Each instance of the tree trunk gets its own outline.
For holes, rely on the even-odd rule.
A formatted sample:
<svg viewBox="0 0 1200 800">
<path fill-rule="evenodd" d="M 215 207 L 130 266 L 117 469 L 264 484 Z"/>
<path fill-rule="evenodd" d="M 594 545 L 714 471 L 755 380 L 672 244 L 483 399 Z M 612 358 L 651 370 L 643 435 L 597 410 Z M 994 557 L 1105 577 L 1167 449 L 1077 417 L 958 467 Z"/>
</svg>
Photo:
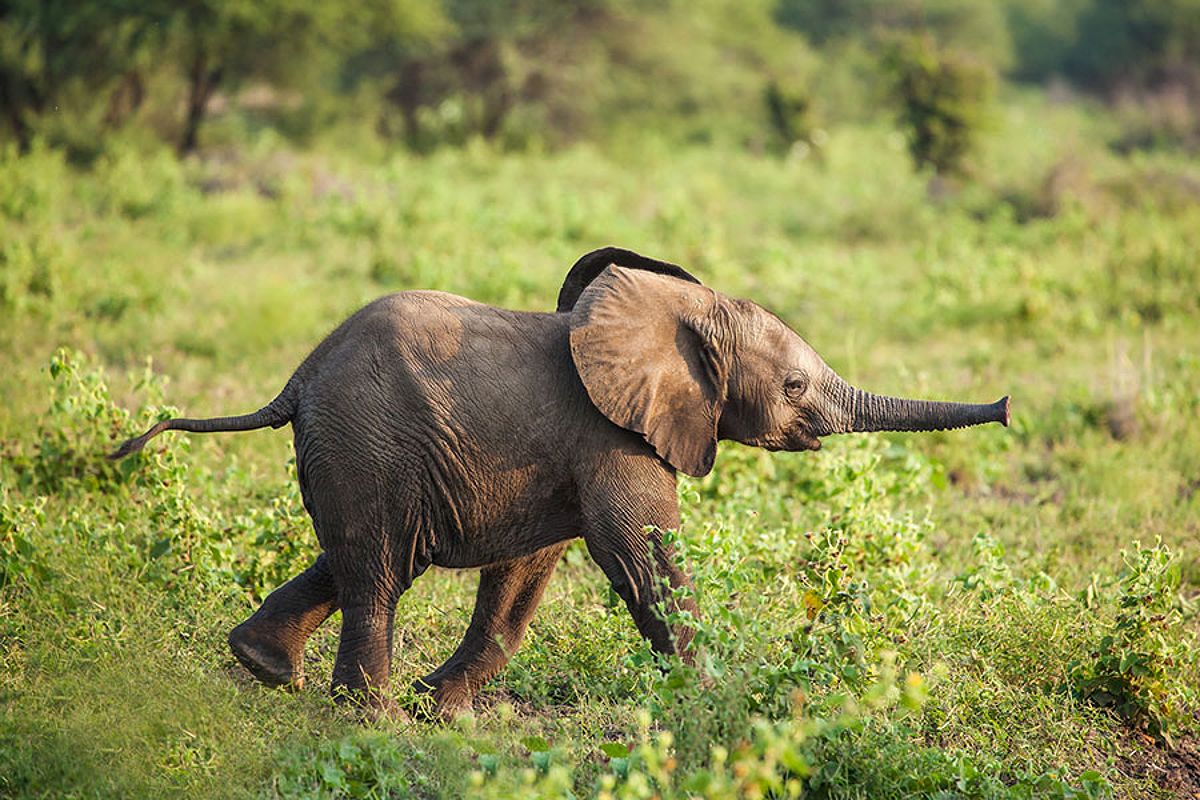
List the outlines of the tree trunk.
<svg viewBox="0 0 1200 800">
<path fill-rule="evenodd" d="M 481 132 L 485 139 L 494 140 L 500 132 L 513 104 L 513 98 L 512 93 L 507 85 L 499 85 L 492 92 L 485 94 L 483 100 L 484 106 L 481 127 Z"/>
<path fill-rule="evenodd" d="M 221 77 L 221 67 L 210 68 L 207 55 L 202 47 L 198 46 L 189 71 L 189 93 L 185 126 L 179 149 L 179 155 L 186 155 L 195 151 L 198 145 L 198 131 L 205 115 L 208 103 Z"/>
<path fill-rule="evenodd" d="M 487 139 L 494 139 L 500 132 L 514 100 L 510 85 L 510 78 L 504 63 L 501 44 L 495 40 L 483 38 L 470 41 L 460 46 L 451 57 L 467 92 L 478 98 L 479 117 L 474 121 L 478 133 Z"/>
<path fill-rule="evenodd" d="M 145 98 L 145 86 L 140 70 L 134 69 L 125 73 L 111 93 L 104 118 L 104 124 L 110 128 L 117 128 L 121 126 L 141 108 Z"/>
<path fill-rule="evenodd" d="M 404 126 L 404 137 L 408 146 L 414 150 L 419 149 L 421 142 L 421 132 L 418 112 L 425 98 L 424 66 L 420 60 L 414 59 L 405 63 L 399 70 L 399 77 L 385 97 L 400 109 Z"/>
<path fill-rule="evenodd" d="M 30 84 L 19 76 L 0 71 L 0 105 L 17 141 L 19 152 L 23 154 L 28 152 L 32 143 L 32 130 L 26 118 L 26 109 L 38 110 L 41 106 L 41 100 Z"/>
</svg>

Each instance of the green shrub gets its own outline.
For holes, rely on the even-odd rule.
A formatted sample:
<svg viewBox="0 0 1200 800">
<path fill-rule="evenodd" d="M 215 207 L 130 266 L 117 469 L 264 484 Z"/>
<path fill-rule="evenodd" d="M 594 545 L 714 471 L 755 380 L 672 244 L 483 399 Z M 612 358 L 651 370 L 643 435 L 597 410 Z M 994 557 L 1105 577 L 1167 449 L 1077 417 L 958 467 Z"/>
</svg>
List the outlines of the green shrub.
<svg viewBox="0 0 1200 800">
<path fill-rule="evenodd" d="M 820 714 L 808 713 L 801 696 L 790 714 L 773 722 L 758 716 L 748 721 L 739 739 L 709 739 L 704 756 L 694 764 L 680 757 L 675 734 L 651 728 L 652 715 L 641 711 L 635 743 L 601 742 L 596 748 L 606 763 L 591 787 L 579 781 L 581 771 L 558 749 L 539 737 L 527 737 L 522 743 L 528 759 L 524 764 L 494 753 L 478 754 L 464 794 L 470 798 L 568 798 L 588 796 L 610 800 L 645 800 L 771 798 L 882 796 L 901 791 L 903 796 L 1025 799 L 1100 800 L 1111 797 L 1111 787 L 1098 772 L 1087 771 L 1073 783 L 1059 771 L 1050 773 L 1020 772 L 999 780 L 1000 765 L 981 762 L 963 753 L 950 753 L 913 744 L 903 720 L 920 714 L 929 691 L 920 676 L 911 673 L 901 681 L 889 657 L 879 678 L 863 694 L 860 702 L 849 700 Z M 890 713 L 894 720 L 883 724 L 873 715 Z"/>
<path fill-rule="evenodd" d="M 0 309 L 17 312 L 41 310 L 51 301 L 60 290 L 63 259 L 62 246 L 59 240 L 48 232 L 37 228 L 33 228 L 20 234 L 7 237 L 0 241 Z"/>
<path fill-rule="evenodd" d="M 821 156 L 820 146 L 828 136 L 816 123 L 813 97 L 806 91 L 792 87 L 785 88 L 779 81 L 771 80 L 764 90 L 764 104 L 776 148 L 785 153 L 795 152 L 800 155 Z"/>
<path fill-rule="evenodd" d="M 286 484 L 272 486 L 251 500 L 253 505 L 247 513 L 236 516 L 221 528 L 220 539 L 241 544 L 230 566 L 233 581 L 244 589 L 252 600 L 261 601 L 272 590 L 307 568 L 317 557 L 316 538 L 312 530 L 312 524 L 301 501 L 295 469 L 295 458 L 288 461 L 288 479 Z"/>
<path fill-rule="evenodd" d="M 894 95 L 900 107 L 900 122 L 908 138 L 910 154 L 918 167 L 931 166 L 937 174 L 958 175 L 966 171 L 966 160 L 975 146 L 984 123 L 994 78 L 988 69 L 961 54 L 940 50 L 928 35 L 902 38 L 893 44 L 885 60 L 886 67 L 892 77 Z"/>
<path fill-rule="evenodd" d="M 48 369 L 51 380 L 50 405 L 39 421 L 32 446 L 20 448 L 11 455 L 6 466 L 15 473 L 17 483 L 38 494 L 95 491 L 109 493 L 133 483 L 146 486 L 162 480 L 163 474 L 176 468 L 174 450 L 139 454 L 120 462 L 110 462 L 105 457 L 133 428 L 144 427 L 171 416 L 171 409 L 145 404 L 137 414 L 131 414 L 114 403 L 103 371 L 91 365 L 86 357 L 75 351 L 60 349 L 52 357 Z M 148 365 L 136 382 L 136 389 L 161 399 L 161 386 Z"/>
<path fill-rule="evenodd" d="M 56 208 L 63 198 L 68 176 L 66 161 L 63 151 L 45 146 L 40 140 L 28 153 L 20 154 L 14 143 L 0 144 L 0 217 L 19 222 L 24 222 L 47 218 Z"/>
<path fill-rule="evenodd" d="M 400 741 L 381 732 L 365 731 L 322 743 L 315 753 L 305 752 L 290 753 L 272 787 L 276 796 L 287 798 L 404 798 L 416 796 L 409 788 L 414 776 L 407 767 L 406 749 Z"/>
<path fill-rule="evenodd" d="M 987 599 L 1011 589 L 1015 583 L 1013 572 L 1005 560 L 1006 549 L 1003 544 L 988 532 L 978 532 L 972 540 L 972 550 L 973 556 L 970 566 L 956 577 L 956 581 L 965 589 L 979 592 L 982 599 Z"/>
<path fill-rule="evenodd" d="M 1148 548 L 1135 541 L 1131 550 L 1121 551 L 1125 568 L 1118 582 L 1117 613 L 1087 659 L 1070 664 L 1071 688 L 1082 698 L 1116 712 L 1121 717 L 1168 741 L 1175 730 L 1187 723 L 1200 697 L 1189 675 L 1195 675 L 1196 663 L 1195 636 L 1185 635 L 1184 624 L 1192 610 L 1179 595 L 1180 563 L 1160 540 Z M 1085 602 L 1096 603 L 1101 597 L 1093 584 L 1085 594 Z"/>
<path fill-rule="evenodd" d="M 134 392 L 148 399 L 135 414 L 114 404 L 104 371 L 79 353 L 60 348 L 48 367 L 52 382 L 50 406 L 38 422 L 36 439 L 31 447 L 16 447 L 5 459 L 4 468 L 16 485 L 34 495 L 57 495 L 73 498 L 92 493 L 117 499 L 119 525 L 106 535 L 113 543 L 137 553 L 133 566 L 147 579 L 169 589 L 182 580 L 198 580 L 218 591 L 239 585 L 251 599 L 261 600 L 268 592 L 311 564 L 316 555 L 311 526 L 296 487 L 293 458 L 289 463 L 292 481 L 259 498 L 248 512 L 231 516 L 196 500 L 196 488 L 204 483 L 204 474 L 190 470 L 185 460 L 189 438 L 177 435 L 168 442 L 152 442 L 145 449 L 115 463 L 105 458 L 124 438 L 174 414 L 172 409 L 158 405 L 163 387 L 149 365 L 132 380 Z M 0 574 L 36 574 L 40 569 L 30 533 L 20 528 L 46 524 L 38 505 L 10 504 L 6 498 L 0 528 L 5 531 Z"/>
<path fill-rule="evenodd" d="M 33 586 L 48 576 L 49 570 L 36 535 L 36 530 L 45 523 L 44 498 L 38 498 L 28 503 L 21 503 L 10 499 L 8 491 L 0 491 L 0 589 L 22 582 Z"/>
<path fill-rule="evenodd" d="M 166 148 L 158 148 L 150 153 L 141 152 L 130 144 L 116 144 L 100 158 L 94 169 L 97 207 L 103 211 L 135 219 L 151 215 L 166 216 L 188 195 L 183 165 Z"/>
</svg>

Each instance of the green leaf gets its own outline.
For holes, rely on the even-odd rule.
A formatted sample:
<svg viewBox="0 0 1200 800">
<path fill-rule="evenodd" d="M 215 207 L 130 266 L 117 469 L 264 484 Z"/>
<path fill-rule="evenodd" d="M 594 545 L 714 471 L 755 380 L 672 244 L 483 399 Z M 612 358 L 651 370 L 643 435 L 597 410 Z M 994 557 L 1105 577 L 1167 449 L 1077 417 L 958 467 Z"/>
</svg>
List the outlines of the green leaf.
<svg viewBox="0 0 1200 800">
<path fill-rule="evenodd" d="M 625 744 L 617 742 L 608 742 L 600 745 L 600 749 L 608 758 L 626 758 L 629 754 L 629 749 Z"/>
<path fill-rule="evenodd" d="M 520 740 L 521 744 L 532 753 L 547 752 L 551 747 L 545 738 L 538 736 L 528 736 Z"/>
<path fill-rule="evenodd" d="M 358 747 L 351 741 L 344 740 L 338 744 L 338 755 L 341 760 L 346 761 L 353 761 L 359 753 Z"/>
<path fill-rule="evenodd" d="M 779 756 L 781 764 L 791 772 L 798 776 L 803 777 L 809 775 L 809 768 L 807 763 L 801 754 L 789 747 L 782 750 Z"/>
</svg>

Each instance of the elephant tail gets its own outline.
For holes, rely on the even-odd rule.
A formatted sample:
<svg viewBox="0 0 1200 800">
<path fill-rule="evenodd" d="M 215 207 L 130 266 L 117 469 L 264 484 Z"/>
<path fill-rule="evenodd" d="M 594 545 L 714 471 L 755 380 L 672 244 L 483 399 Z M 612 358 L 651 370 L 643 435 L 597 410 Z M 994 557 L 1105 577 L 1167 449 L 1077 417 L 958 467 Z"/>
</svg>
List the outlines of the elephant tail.
<svg viewBox="0 0 1200 800">
<path fill-rule="evenodd" d="M 130 454 L 141 450 L 150 439 L 167 430 L 179 430 L 199 433 L 244 431 L 268 427 L 279 428 L 291 421 L 296 410 L 297 402 L 294 382 L 290 381 L 277 397 L 264 407 L 252 413 L 237 416 L 202 419 L 175 418 L 159 422 L 141 435 L 127 440 L 106 457 L 111 460 L 118 460 Z"/>
</svg>

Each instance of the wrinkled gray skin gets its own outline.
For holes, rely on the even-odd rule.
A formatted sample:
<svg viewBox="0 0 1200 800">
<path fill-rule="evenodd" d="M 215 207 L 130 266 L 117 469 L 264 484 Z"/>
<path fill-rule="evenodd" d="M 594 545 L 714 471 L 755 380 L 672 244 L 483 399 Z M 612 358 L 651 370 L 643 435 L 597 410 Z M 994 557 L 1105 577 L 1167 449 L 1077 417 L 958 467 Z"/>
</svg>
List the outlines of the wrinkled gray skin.
<svg viewBox="0 0 1200 800">
<path fill-rule="evenodd" d="M 578 535 L 627 605 L 638 628 L 657 651 L 691 657 L 689 628 L 665 625 L 656 603 L 697 613 L 692 600 L 672 601 L 662 587 L 691 585 L 662 543 L 661 531 L 677 528 L 676 470 L 700 477 L 710 471 L 720 438 L 775 450 L 816 450 L 823 435 L 854 431 L 946 429 L 1008 420 L 1007 398 L 990 405 L 936 403 L 880 397 L 853 389 L 832 371 L 809 345 L 775 316 L 751 302 L 726 297 L 702 286 L 680 268 L 608 247 L 581 258 L 565 281 L 557 313 L 516 313 L 431 290 L 403 292 L 378 299 L 349 318 L 308 356 L 276 399 L 255 414 L 211 420 L 169 420 L 121 446 L 114 458 L 135 451 L 161 430 L 220 431 L 292 424 L 303 500 L 324 552 L 309 569 L 272 593 L 257 612 L 230 633 L 229 644 L 240 661 L 267 685 L 299 685 L 306 638 L 338 608 L 342 611 L 341 636 L 333 676 L 334 693 L 380 708 L 390 669 L 394 612 L 399 596 L 430 566 L 482 569 L 475 609 L 463 642 L 447 661 L 415 685 L 432 696 L 435 713 L 450 715 L 465 708 L 517 648 L 567 542 Z"/>
</svg>

